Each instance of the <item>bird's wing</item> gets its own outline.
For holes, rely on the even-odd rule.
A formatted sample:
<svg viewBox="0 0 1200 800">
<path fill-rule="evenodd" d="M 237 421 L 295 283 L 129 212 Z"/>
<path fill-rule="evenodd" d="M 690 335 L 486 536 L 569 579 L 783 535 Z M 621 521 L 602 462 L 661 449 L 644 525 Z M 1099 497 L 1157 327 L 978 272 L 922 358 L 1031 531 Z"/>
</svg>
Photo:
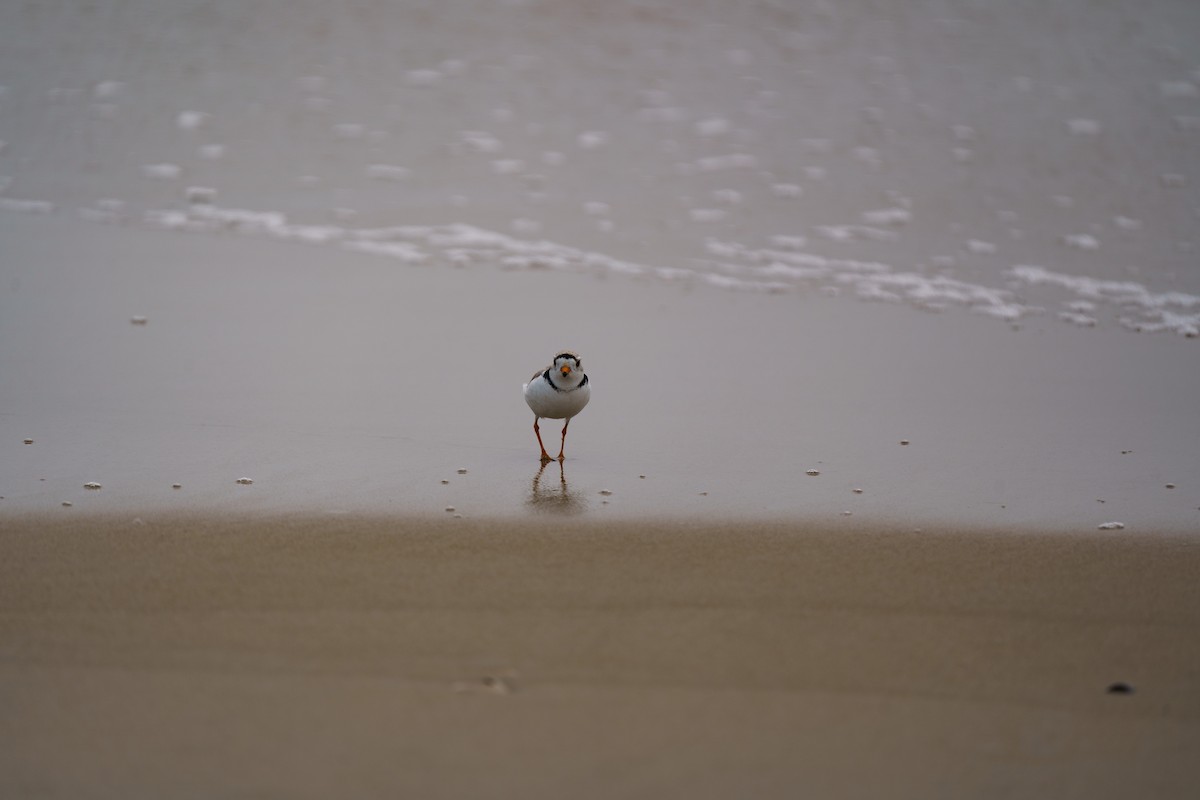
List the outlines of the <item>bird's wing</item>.
<svg viewBox="0 0 1200 800">
<path fill-rule="evenodd" d="M 534 373 L 529 380 L 531 382 L 542 376 L 546 371 L 550 367 L 543 367 Z"/>
</svg>

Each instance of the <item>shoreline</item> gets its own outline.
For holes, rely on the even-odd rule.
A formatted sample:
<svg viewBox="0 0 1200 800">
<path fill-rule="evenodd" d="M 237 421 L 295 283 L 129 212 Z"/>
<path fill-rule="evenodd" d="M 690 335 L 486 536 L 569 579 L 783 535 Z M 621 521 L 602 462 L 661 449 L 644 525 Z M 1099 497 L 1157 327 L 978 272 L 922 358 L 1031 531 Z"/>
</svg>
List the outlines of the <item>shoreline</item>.
<svg viewBox="0 0 1200 800">
<path fill-rule="evenodd" d="M 10 290 L 0 296 L 8 346 L 0 347 L 0 405 L 0 516 L 30 512 L 344 512 L 435 515 L 450 505 L 465 517 L 520 518 L 540 509 L 624 519 L 797 519 L 852 527 L 858 523 L 1081 530 L 1118 520 L 1133 532 L 1194 529 L 1200 520 L 1196 452 L 1186 444 L 1200 423 L 1191 406 L 1200 354 L 1192 340 L 1065 327 L 1048 318 L 1017 332 L 967 313 L 939 315 L 836 297 L 752 295 L 584 275 L 399 266 L 365 255 L 245 238 L 191 236 L 48 219 L 0 217 L 10 255 Z M 567 463 L 541 470 L 520 383 L 554 350 L 569 345 L 584 355 L 594 399 L 572 428 Z"/>
</svg>

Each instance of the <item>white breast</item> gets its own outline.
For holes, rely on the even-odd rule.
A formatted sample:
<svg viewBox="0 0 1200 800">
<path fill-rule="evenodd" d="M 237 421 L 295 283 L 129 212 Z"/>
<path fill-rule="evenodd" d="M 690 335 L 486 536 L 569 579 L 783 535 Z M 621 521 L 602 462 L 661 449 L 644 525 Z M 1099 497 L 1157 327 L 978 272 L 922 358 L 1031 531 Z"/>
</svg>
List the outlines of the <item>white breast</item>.
<svg viewBox="0 0 1200 800">
<path fill-rule="evenodd" d="M 556 419 L 570 418 L 578 414 L 587 404 L 590 398 L 590 385 L 584 384 L 570 391 L 560 391 L 546 381 L 541 374 L 524 386 L 524 395 L 527 403 L 537 417 Z"/>
</svg>

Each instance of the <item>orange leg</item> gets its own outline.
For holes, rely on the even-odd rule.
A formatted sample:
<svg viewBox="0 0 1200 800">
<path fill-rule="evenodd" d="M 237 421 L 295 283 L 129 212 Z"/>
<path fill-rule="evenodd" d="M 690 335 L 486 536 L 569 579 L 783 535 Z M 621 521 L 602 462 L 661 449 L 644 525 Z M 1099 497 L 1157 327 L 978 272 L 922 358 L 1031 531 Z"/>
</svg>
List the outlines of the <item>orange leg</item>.
<svg viewBox="0 0 1200 800">
<path fill-rule="evenodd" d="M 534 428 L 535 434 L 537 437 L 541 451 L 541 459 L 544 464 L 552 460 L 546 451 L 540 435 L 540 430 L 537 417 L 535 417 Z"/>
<path fill-rule="evenodd" d="M 567 418 L 565 422 L 562 430 L 560 448 L 560 452 L 557 458 L 561 463 L 564 459 L 565 438 L 567 433 L 567 429 L 569 425 L 570 418 Z"/>
</svg>

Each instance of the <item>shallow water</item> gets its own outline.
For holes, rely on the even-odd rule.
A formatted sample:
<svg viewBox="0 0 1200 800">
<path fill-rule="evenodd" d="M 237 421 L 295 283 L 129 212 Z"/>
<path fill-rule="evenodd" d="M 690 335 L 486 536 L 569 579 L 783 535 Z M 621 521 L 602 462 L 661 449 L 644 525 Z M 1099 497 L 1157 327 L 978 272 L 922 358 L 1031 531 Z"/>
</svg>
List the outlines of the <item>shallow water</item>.
<svg viewBox="0 0 1200 800">
<path fill-rule="evenodd" d="M 265 235 L 372 252 L 407 265 L 608 271 L 757 291 L 841 293 L 935 311 L 964 307 L 1012 323 L 1043 314 L 1067 324 L 1200 334 L 1200 270 L 1195 269 L 1200 151 L 1200 8 L 1188 2 L 1098 8 L 1089 3 L 987 5 L 928 1 L 883 9 L 872 3 L 761 3 L 686 9 L 676 4 L 494 3 L 209 4 L 147 3 L 7 4 L 0 12 L 0 175 L 6 176 L 2 212 L 79 214 L 93 222 Z"/>
</svg>

